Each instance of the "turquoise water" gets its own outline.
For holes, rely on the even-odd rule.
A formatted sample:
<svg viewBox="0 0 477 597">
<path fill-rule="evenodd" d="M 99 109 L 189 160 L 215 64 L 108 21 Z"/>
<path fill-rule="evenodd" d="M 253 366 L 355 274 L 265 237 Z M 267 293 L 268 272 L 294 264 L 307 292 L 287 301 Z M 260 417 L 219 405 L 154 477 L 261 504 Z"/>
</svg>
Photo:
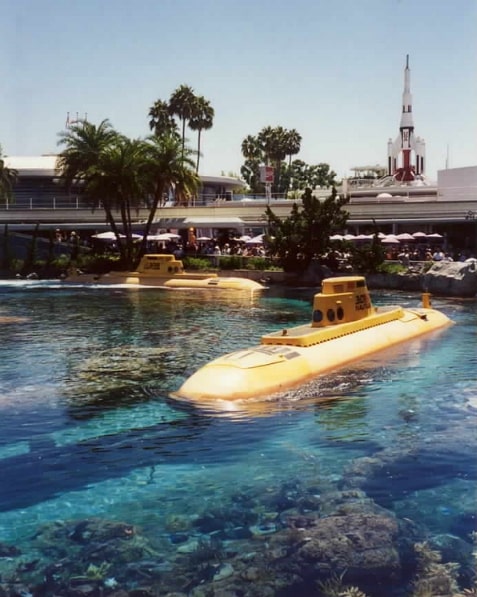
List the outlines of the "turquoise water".
<svg viewBox="0 0 477 597">
<path fill-rule="evenodd" d="M 476 302 L 433 298 L 433 304 L 456 322 L 451 328 L 318 379 L 269 402 L 263 412 L 222 413 L 186 408 L 168 398 L 197 367 L 225 352 L 255 344 L 261 334 L 310 320 L 312 290 L 272 288 L 260 296 L 207 292 L 70 287 L 46 282 L 6 281 L 0 285 L 0 315 L 25 318 L 0 326 L 0 578 L 8 584 L 23 583 L 32 594 L 54 594 L 55 581 L 65 587 L 79 548 L 63 537 L 61 551 L 52 530 L 90 519 L 134 524 L 138 537 L 151 548 L 136 556 L 139 562 L 154 561 L 157 569 L 143 578 L 124 565 L 124 555 L 105 555 L 112 579 L 128 591 L 146 582 L 162 595 L 177 589 L 166 575 L 187 577 L 187 595 L 211 579 L 185 570 L 182 558 L 207 541 L 220 540 L 221 557 L 212 554 L 212 571 L 236 569 L 238 557 L 265 549 L 271 537 L 280 538 L 289 514 L 314 512 L 308 501 L 352 487 L 360 490 L 380 508 L 419 527 L 419 539 L 457 538 L 459 547 L 447 547 L 446 560 L 462 562 L 462 546 L 471 546 L 475 527 L 477 460 Z M 418 295 L 377 293 L 373 297 L 377 304 L 418 305 Z M 378 594 L 409 594 L 409 580 L 404 573 L 401 583 L 394 582 Z M 62 558 L 63 574 L 49 577 L 45 570 Z M 271 592 L 277 595 L 302 595 L 291 584 Z M 1 558 L 1 544 L 17 547 L 16 557 Z M 467 587 L 472 579 L 465 575 L 460 581 Z"/>
</svg>

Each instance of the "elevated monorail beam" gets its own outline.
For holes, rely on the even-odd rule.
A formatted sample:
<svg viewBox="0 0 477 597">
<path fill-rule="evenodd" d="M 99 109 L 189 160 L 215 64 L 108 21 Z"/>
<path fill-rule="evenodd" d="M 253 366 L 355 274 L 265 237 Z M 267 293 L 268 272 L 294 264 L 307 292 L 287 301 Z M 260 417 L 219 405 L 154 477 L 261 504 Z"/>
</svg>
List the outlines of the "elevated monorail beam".
<svg viewBox="0 0 477 597">
<path fill-rule="evenodd" d="M 377 202 L 371 201 L 347 204 L 346 209 L 350 213 L 349 223 L 396 222 L 443 222 L 476 221 L 475 216 L 470 218 L 468 214 L 477 214 L 477 199 L 462 201 L 445 201 L 441 200 L 429 202 L 414 201 L 394 202 Z M 157 211 L 156 221 L 171 221 L 170 227 L 174 227 L 174 222 L 183 222 L 196 219 L 202 222 L 199 228 L 213 228 L 214 220 L 235 219 L 243 222 L 244 226 L 254 225 L 258 226 L 266 224 L 265 212 L 266 206 L 262 204 L 258 205 L 253 202 L 242 203 L 231 201 L 218 205 L 194 207 L 173 207 L 161 208 Z M 38 223 L 47 228 L 53 225 L 75 224 L 79 227 L 94 226 L 107 226 L 104 214 L 101 210 L 79 209 L 70 208 L 54 209 L 41 208 L 35 209 L 0 209 L 0 226 L 20 224 L 34 226 Z M 289 200 L 272 201 L 271 208 L 279 218 L 289 217 L 294 201 Z M 145 222 L 149 213 L 147 209 L 142 209 L 135 217 L 135 223 Z"/>
</svg>

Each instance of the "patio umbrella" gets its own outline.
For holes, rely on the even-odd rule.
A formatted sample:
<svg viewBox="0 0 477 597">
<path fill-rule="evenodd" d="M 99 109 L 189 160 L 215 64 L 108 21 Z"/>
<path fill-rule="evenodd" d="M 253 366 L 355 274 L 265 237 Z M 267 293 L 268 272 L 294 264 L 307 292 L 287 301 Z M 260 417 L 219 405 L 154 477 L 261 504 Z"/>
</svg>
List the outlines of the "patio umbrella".
<svg viewBox="0 0 477 597">
<path fill-rule="evenodd" d="M 239 242 L 246 242 L 250 240 L 253 238 L 248 235 L 243 235 L 236 239 Z"/>
<path fill-rule="evenodd" d="M 245 244 L 263 244 L 263 240 L 264 234 L 260 234 L 260 235 L 254 237 L 245 242 L 247 243 Z"/>
<path fill-rule="evenodd" d="M 181 238 L 179 237 L 181 236 L 176 234 L 170 233 L 161 233 L 163 234 L 149 235 L 147 236 L 147 240 L 150 241 L 168 241 Z"/>
<path fill-rule="evenodd" d="M 92 235 L 92 238 L 95 238 L 99 240 L 110 241 L 115 241 L 117 238 L 115 234 L 111 231 L 107 231 L 105 232 L 104 232 Z M 119 238 L 125 238 L 125 234 L 119 234 Z"/>
<path fill-rule="evenodd" d="M 441 234 L 437 233 L 433 233 L 425 236 L 429 239 L 441 239 L 444 237 Z"/>
<path fill-rule="evenodd" d="M 107 231 L 105 232 L 100 233 L 93 235 L 92 234 L 92 238 L 96 238 L 96 239 L 105 241 L 106 242 L 113 242 L 117 240 L 116 235 L 111 231 Z M 132 234 L 131 236 L 133 240 L 137 240 L 141 238 L 142 238 L 142 236 L 138 234 Z M 125 234 L 120 233 L 118 238 L 122 239 L 126 238 Z"/>
<path fill-rule="evenodd" d="M 427 236 L 426 233 L 418 231 L 419 232 L 412 233 L 412 235 L 415 239 L 419 240 L 423 239 L 422 240 L 426 239 Z"/>
<path fill-rule="evenodd" d="M 329 240 L 332 241 L 340 241 L 344 239 L 343 235 L 337 234 L 333 234 L 335 235 L 330 236 Z"/>
<path fill-rule="evenodd" d="M 394 244 L 399 245 L 400 243 L 399 239 L 394 235 L 393 234 L 389 234 L 382 238 L 381 241 L 384 244 Z"/>
<path fill-rule="evenodd" d="M 415 237 L 408 233 L 403 233 L 396 235 L 399 240 L 404 242 L 408 242 L 416 240 Z"/>
<path fill-rule="evenodd" d="M 209 237 L 205 236 L 202 236 L 195 239 L 199 242 L 207 242 L 213 240 Z"/>
<path fill-rule="evenodd" d="M 351 234 L 347 234 L 345 235 L 344 235 L 343 239 L 349 241 L 355 240 L 355 235 Z"/>
</svg>

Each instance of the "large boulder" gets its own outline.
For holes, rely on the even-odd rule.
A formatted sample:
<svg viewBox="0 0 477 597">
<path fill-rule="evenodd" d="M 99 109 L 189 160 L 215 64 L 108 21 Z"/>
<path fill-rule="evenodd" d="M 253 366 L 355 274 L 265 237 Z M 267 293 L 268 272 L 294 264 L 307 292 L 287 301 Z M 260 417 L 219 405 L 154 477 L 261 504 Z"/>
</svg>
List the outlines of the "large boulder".
<svg viewBox="0 0 477 597">
<path fill-rule="evenodd" d="M 469 297 L 474 297 L 477 293 L 477 259 L 470 259 L 464 262 L 436 262 L 423 277 L 423 289 L 435 295 L 446 296 Z"/>
</svg>

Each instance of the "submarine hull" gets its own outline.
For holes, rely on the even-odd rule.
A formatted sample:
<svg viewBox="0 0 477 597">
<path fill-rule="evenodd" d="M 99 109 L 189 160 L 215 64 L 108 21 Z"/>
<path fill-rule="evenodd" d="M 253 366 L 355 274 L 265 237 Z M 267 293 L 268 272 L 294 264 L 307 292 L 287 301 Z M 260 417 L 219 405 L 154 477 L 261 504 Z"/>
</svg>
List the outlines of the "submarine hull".
<svg viewBox="0 0 477 597">
<path fill-rule="evenodd" d="M 248 290 L 255 291 L 264 289 L 263 285 L 251 279 L 234 277 L 194 277 L 189 274 L 184 275 L 178 274 L 173 277 L 146 276 L 131 273 L 124 275 L 106 274 L 101 276 L 89 275 L 88 274 L 68 277 L 66 283 L 75 283 L 101 285 L 125 285 L 151 287 L 178 289 L 210 289 L 212 288 L 234 290 Z"/>
<path fill-rule="evenodd" d="M 393 311 L 371 317 L 354 331 L 346 325 L 318 331 L 306 325 L 288 329 L 281 336 L 279 331 L 263 337 L 260 345 L 230 353 L 208 363 L 191 376 L 171 397 L 199 404 L 205 404 L 221 400 L 238 401 L 268 396 L 297 386 L 320 374 L 326 373 L 384 349 L 425 335 L 448 326 L 452 323 L 446 315 L 431 308 L 409 310 L 398 307 Z"/>
</svg>

